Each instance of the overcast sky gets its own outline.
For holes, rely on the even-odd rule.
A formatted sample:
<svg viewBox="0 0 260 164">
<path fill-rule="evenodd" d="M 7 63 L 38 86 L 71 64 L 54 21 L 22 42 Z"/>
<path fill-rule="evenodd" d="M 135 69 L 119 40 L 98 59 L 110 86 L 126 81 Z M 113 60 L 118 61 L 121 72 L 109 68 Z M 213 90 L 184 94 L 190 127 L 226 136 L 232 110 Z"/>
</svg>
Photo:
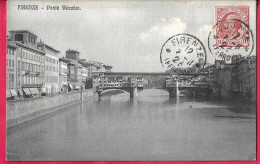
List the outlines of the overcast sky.
<svg viewBox="0 0 260 164">
<path fill-rule="evenodd" d="M 192 1 L 188 2 L 182 1 L 161 1 L 106 1 L 101 2 L 93 1 L 37 1 L 8 1 L 8 30 L 28 30 L 34 33 L 43 41 L 47 44 L 61 51 L 63 57 L 67 49 L 74 49 L 80 51 L 80 58 L 85 58 L 87 61 L 92 60 L 99 61 L 109 65 L 113 66 L 113 71 L 133 71 L 138 72 L 142 71 L 151 72 L 157 72 L 164 71 L 160 62 L 160 51 L 163 44 L 167 39 L 176 34 L 181 33 L 187 33 L 195 36 L 202 41 L 207 50 L 209 62 L 215 61 L 213 57 L 209 52 L 207 46 L 207 39 L 209 32 L 214 24 L 214 7 L 219 5 L 224 6 L 232 5 L 232 2 L 208 1 L 201 2 L 197 1 Z M 255 5 L 254 1 L 235 2 L 235 5 L 243 5 L 250 6 L 250 21 L 251 27 L 255 27 Z M 18 10 L 18 5 L 28 5 L 37 4 L 45 9 L 36 11 Z M 62 11 L 61 5 L 75 6 L 79 6 L 82 10 L 74 11 Z M 47 5 L 53 6 L 58 5 L 61 10 L 57 11 L 46 10 Z"/>
</svg>

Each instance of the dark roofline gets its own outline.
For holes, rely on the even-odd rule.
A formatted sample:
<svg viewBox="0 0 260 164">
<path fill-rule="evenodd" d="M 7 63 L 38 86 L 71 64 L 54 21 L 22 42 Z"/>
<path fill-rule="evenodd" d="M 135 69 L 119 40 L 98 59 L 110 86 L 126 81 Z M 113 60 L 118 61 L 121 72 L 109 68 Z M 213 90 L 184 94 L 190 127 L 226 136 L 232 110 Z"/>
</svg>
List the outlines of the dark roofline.
<svg viewBox="0 0 260 164">
<path fill-rule="evenodd" d="M 37 35 L 27 30 L 12 30 L 8 32 L 13 33 L 11 32 L 16 33 L 31 33 L 29 34 L 33 35 L 37 37 Z"/>
<path fill-rule="evenodd" d="M 75 61 L 68 58 L 62 57 L 64 58 L 59 58 L 59 61 L 62 61 L 67 63 L 68 64 L 77 65 L 77 63 Z"/>
<path fill-rule="evenodd" d="M 47 48 L 52 50 L 58 53 L 59 53 L 61 52 L 48 45 L 44 43 L 43 43 L 46 47 Z"/>
<path fill-rule="evenodd" d="M 17 44 L 15 45 L 22 46 L 20 47 L 26 48 L 30 50 L 34 51 L 38 53 L 40 53 L 44 55 L 45 55 L 45 52 L 42 51 L 31 47 L 26 45 L 19 42 L 14 42 Z"/>
<path fill-rule="evenodd" d="M 69 61 L 65 58 L 63 57 L 58 59 L 60 60 L 58 61 L 62 61 L 67 63 Z"/>
<path fill-rule="evenodd" d="M 70 49 L 65 52 L 74 52 L 81 53 L 75 50 L 70 50 Z"/>
<path fill-rule="evenodd" d="M 103 67 L 108 68 L 114 68 L 111 66 L 107 65 L 103 65 Z"/>
<path fill-rule="evenodd" d="M 11 42 L 7 42 L 7 47 L 11 47 L 16 49 L 17 47 L 15 43 Z"/>
</svg>

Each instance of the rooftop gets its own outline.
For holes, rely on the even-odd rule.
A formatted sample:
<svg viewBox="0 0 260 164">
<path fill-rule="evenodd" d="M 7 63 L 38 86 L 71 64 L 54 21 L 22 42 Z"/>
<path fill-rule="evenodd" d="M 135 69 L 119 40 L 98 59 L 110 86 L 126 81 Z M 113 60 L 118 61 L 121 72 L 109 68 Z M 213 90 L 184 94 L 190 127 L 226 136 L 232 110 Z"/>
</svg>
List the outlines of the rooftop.
<svg viewBox="0 0 260 164">
<path fill-rule="evenodd" d="M 75 50 L 70 50 L 70 49 L 65 52 L 75 52 L 79 53 L 79 52 Z"/>
<path fill-rule="evenodd" d="M 26 30 L 12 30 L 8 32 L 13 33 L 31 33 L 29 34 L 33 35 L 37 37 L 37 35 L 36 35 L 30 31 Z"/>
<path fill-rule="evenodd" d="M 57 50 L 50 46 L 46 44 L 44 44 L 46 48 L 47 48 L 57 53 L 59 53 L 61 52 Z"/>
</svg>

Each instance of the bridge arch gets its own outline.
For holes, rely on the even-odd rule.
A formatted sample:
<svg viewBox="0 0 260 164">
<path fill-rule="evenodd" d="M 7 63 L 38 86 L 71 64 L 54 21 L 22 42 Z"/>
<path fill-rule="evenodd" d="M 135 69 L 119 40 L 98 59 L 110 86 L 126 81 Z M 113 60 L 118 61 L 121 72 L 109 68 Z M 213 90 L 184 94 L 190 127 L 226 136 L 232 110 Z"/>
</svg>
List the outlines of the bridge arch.
<svg viewBox="0 0 260 164">
<path fill-rule="evenodd" d="M 123 93 L 130 93 L 130 92 L 123 89 L 105 89 L 107 90 L 103 90 L 100 94 L 102 95 L 110 92 L 117 91 L 121 91 Z"/>
</svg>

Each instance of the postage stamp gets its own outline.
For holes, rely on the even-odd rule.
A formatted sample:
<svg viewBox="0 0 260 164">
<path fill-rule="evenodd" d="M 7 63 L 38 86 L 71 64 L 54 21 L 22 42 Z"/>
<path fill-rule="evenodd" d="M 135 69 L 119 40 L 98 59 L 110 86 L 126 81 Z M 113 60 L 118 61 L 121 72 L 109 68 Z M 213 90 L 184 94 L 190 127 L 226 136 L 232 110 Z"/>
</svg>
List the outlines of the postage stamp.
<svg viewBox="0 0 260 164">
<path fill-rule="evenodd" d="M 244 22 L 240 20 L 233 19 L 231 23 L 232 24 L 241 26 L 240 27 L 240 29 L 246 29 L 246 35 L 244 35 L 242 40 L 238 38 L 234 38 L 229 40 L 227 39 L 228 35 L 229 34 L 224 34 L 227 36 L 223 38 L 222 38 L 215 32 L 218 31 L 219 26 L 218 22 L 209 33 L 208 38 L 208 47 L 210 52 L 216 60 L 223 60 L 228 63 L 231 63 L 233 57 L 246 57 L 251 56 L 254 51 L 254 35 L 252 30 L 247 23 Z M 237 34 L 237 36 L 241 34 L 239 30 Z"/>
<path fill-rule="evenodd" d="M 249 7 L 243 6 L 234 7 L 229 6 L 227 7 L 216 7 L 215 9 L 216 23 L 217 25 L 216 30 L 216 34 L 217 38 L 216 40 L 217 46 L 230 47 L 235 47 L 239 45 L 242 47 L 248 47 L 249 45 L 249 39 L 248 41 L 249 35 L 249 30 L 245 25 L 244 27 L 242 22 L 243 22 L 247 25 L 249 25 Z"/>
</svg>

